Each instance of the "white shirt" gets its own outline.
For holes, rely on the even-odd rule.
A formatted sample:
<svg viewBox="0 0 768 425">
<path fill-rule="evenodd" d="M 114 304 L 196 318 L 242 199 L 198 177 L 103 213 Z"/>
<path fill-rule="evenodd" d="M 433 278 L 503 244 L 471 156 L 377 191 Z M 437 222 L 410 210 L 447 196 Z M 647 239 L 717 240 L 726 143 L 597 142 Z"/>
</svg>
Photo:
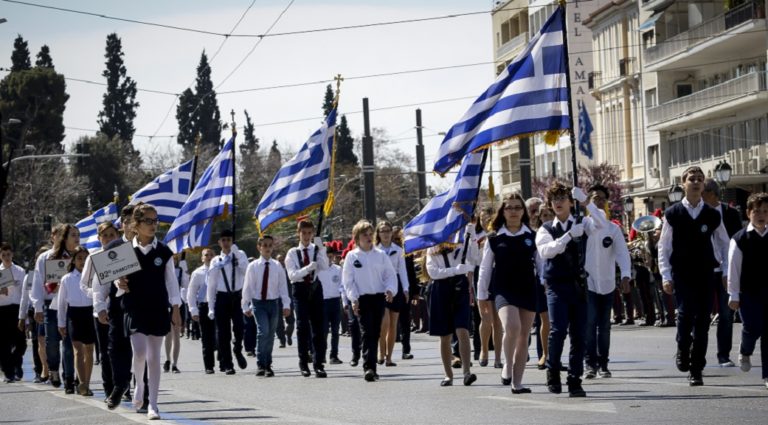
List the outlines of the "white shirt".
<svg viewBox="0 0 768 425">
<path fill-rule="evenodd" d="M 81 289 L 80 285 L 82 273 L 75 269 L 62 277 L 59 287 L 59 292 L 57 309 L 58 327 L 66 327 L 67 319 L 67 313 L 68 307 L 90 307 L 93 303 L 92 299 L 86 292 Z"/>
<path fill-rule="evenodd" d="M 189 286 L 187 290 L 187 297 L 186 299 L 189 311 L 192 316 L 199 316 L 199 310 L 198 303 L 206 302 L 207 292 L 206 278 L 209 267 L 203 264 L 192 272 L 189 283 Z"/>
<path fill-rule="evenodd" d="M 241 306 L 244 313 L 251 309 L 252 300 L 262 300 L 262 293 L 264 271 L 267 263 L 269 263 L 267 292 L 266 299 L 271 300 L 281 299 L 284 307 L 289 309 L 290 303 L 286 274 L 281 264 L 274 259 L 265 260 L 262 256 L 249 264 L 247 268 L 242 295 Z"/>
<path fill-rule="evenodd" d="M 463 246 L 460 246 L 447 254 L 448 264 L 445 264 L 443 256 L 438 249 L 434 247 L 429 249 L 427 253 L 427 259 L 426 263 L 428 276 L 434 280 L 439 280 L 449 278 L 457 275 L 455 267 L 462 263 L 463 251 Z M 474 267 L 479 254 L 475 254 L 479 250 L 476 243 L 469 243 L 465 263 Z"/>
<path fill-rule="evenodd" d="M 164 279 L 170 305 L 178 307 L 181 303 L 179 283 L 176 277 L 174 264 L 171 258 L 166 264 L 164 272 Z M 158 243 L 157 238 L 153 239 L 152 243 L 145 246 L 141 246 L 138 241 L 138 235 L 132 240 L 132 246 L 139 249 L 141 253 L 145 255 L 149 253 L 152 249 L 156 248 Z"/>
<path fill-rule="evenodd" d="M 739 301 L 740 287 L 740 283 L 743 255 L 742 251 L 737 245 L 735 240 L 731 239 L 730 242 L 728 254 L 728 267 L 729 273 L 727 277 L 728 291 L 731 301 Z M 768 233 L 768 226 L 761 232 L 756 229 L 750 222 L 747 227 L 746 232 L 755 231 L 761 238 L 765 238 Z"/>
<path fill-rule="evenodd" d="M 190 281 L 190 277 L 188 272 L 188 268 L 186 260 L 182 260 L 176 265 L 175 270 L 177 279 L 180 283 L 180 296 L 183 301 L 186 302 L 187 296 L 187 290 L 189 286 Z"/>
<path fill-rule="evenodd" d="M 20 305 L 23 291 L 23 282 L 25 278 L 25 270 L 19 266 L 12 263 L 10 267 L 14 280 L 13 284 L 7 288 L 8 295 L 0 295 L 0 306 L 16 305 Z M 0 262 L 0 271 L 7 268 Z"/>
<path fill-rule="evenodd" d="M 299 246 L 291 248 L 287 253 L 285 257 L 285 269 L 287 270 L 289 282 L 302 283 L 305 276 L 312 274 L 311 270 L 306 270 L 306 266 L 303 265 L 304 252 L 303 251 L 306 247 L 310 263 L 314 261 L 314 257 L 315 245 L 311 242 L 307 247 L 300 242 Z M 329 261 L 326 252 L 325 247 L 320 247 L 316 260 L 317 266 L 315 273 L 329 268 Z M 301 262 L 298 258 L 301 257 Z"/>
<path fill-rule="evenodd" d="M 34 276 L 32 286 L 30 293 L 30 299 L 34 306 L 35 313 L 39 313 L 43 312 L 44 301 L 50 301 L 49 309 L 55 310 L 58 304 L 58 300 L 57 296 L 58 292 L 58 286 L 56 291 L 50 294 L 46 291 L 44 279 L 45 273 L 45 262 L 53 256 L 53 249 L 50 249 L 39 256 L 34 271 Z"/>
<path fill-rule="evenodd" d="M 589 290 L 595 293 L 604 295 L 612 293 L 616 289 L 615 268 L 618 263 L 622 278 L 631 278 L 631 262 L 629 252 L 621 228 L 613 223 L 609 223 L 605 226 L 596 230 L 588 237 L 586 247 L 585 269 L 588 274 L 587 281 Z"/>
<path fill-rule="evenodd" d="M 21 295 L 19 312 L 18 316 L 19 320 L 26 320 L 29 308 L 30 308 L 30 299 L 29 295 L 32 287 L 32 283 L 34 271 L 30 270 L 31 271 L 26 272 L 25 276 L 23 280 L 22 294 Z"/>
<path fill-rule="evenodd" d="M 389 258 L 396 273 L 399 278 L 404 292 L 407 294 L 409 289 L 409 283 L 406 266 L 404 252 L 403 248 L 392 242 L 388 248 L 379 243 L 376 247 L 384 252 Z"/>
<path fill-rule="evenodd" d="M 551 259 L 563 253 L 571 239 L 570 232 L 566 232 L 563 236 L 555 240 L 543 225 L 538 230 L 536 236 L 536 243 L 539 254 L 544 260 Z M 603 211 L 600 211 L 593 203 L 589 203 L 586 207 L 590 214 L 589 216 L 583 218 L 582 223 L 584 226 L 584 231 L 587 236 L 591 236 L 596 230 L 605 226 L 607 222 Z M 552 222 L 553 228 L 559 224 L 563 229 L 567 229 L 569 222 L 575 222 L 574 216 L 569 215 L 565 222 L 560 221 L 556 216 Z"/>
<path fill-rule="evenodd" d="M 660 272 L 664 281 L 672 281 L 672 267 L 670 261 L 672 255 L 673 245 L 673 230 L 672 225 L 665 220 L 663 224 L 658 245 L 658 263 Z M 728 258 L 729 238 L 721 216 L 721 220 L 719 225 L 712 235 L 712 244 L 716 259 L 721 259 Z M 682 204 L 691 217 L 695 220 L 703 209 L 704 203 L 703 198 L 695 207 L 690 203 L 687 198 L 683 198 Z M 721 261 L 721 267 L 724 277 L 728 276 L 728 266 L 727 262 Z"/>
<path fill-rule="evenodd" d="M 397 292 L 397 279 L 391 262 L 384 252 L 374 247 L 368 251 L 364 251 L 357 247 L 347 254 L 342 272 L 342 284 L 350 301 L 355 302 L 363 295 L 384 293 L 389 290 L 393 296 Z"/>
<path fill-rule="evenodd" d="M 341 267 L 335 264 L 331 264 L 328 269 L 320 271 L 317 274 L 322 286 L 324 299 L 339 298 L 343 292 L 343 286 L 341 283 L 341 275 L 342 271 Z"/>
<path fill-rule="evenodd" d="M 489 287 L 495 263 L 495 255 L 491 249 L 490 242 L 486 239 L 482 254 L 482 260 L 480 266 L 478 280 L 478 287 L 477 298 L 480 300 L 487 300 L 489 297 Z M 532 230 L 527 226 L 523 224 L 517 232 L 513 233 L 508 230 L 506 226 L 503 226 L 496 232 L 497 236 L 505 235 L 512 237 L 520 236 L 528 233 L 533 234 Z M 536 257 L 536 264 L 541 263 L 541 259 L 537 252 Z"/>
<path fill-rule="evenodd" d="M 213 259 L 207 274 L 207 301 L 212 312 L 215 305 L 217 292 L 221 292 L 228 293 L 230 288 L 232 292 L 242 290 L 245 278 L 246 271 L 249 265 L 247 256 L 243 251 L 238 248 L 236 244 L 233 244 L 229 254 L 222 253 Z M 234 283 L 232 282 L 233 266 L 233 257 L 236 262 Z M 222 270 L 226 276 L 225 280 Z"/>
<path fill-rule="evenodd" d="M 94 316 L 98 316 L 98 313 L 102 311 L 107 311 L 109 304 L 110 282 L 106 282 L 102 284 L 99 282 L 97 276 L 95 276 L 96 281 L 91 283 L 91 293 L 93 300 Z M 91 256 L 89 256 L 86 261 L 83 271 L 83 275 L 87 278 L 88 272 L 92 266 Z M 130 241 L 123 234 L 120 239 L 125 243 L 129 243 Z M 88 288 L 87 281 L 85 284 L 81 279 L 81 289 L 84 285 Z M 118 244 L 114 241 L 107 245 L 108 246 L 113 243 Z"/>
</svg>

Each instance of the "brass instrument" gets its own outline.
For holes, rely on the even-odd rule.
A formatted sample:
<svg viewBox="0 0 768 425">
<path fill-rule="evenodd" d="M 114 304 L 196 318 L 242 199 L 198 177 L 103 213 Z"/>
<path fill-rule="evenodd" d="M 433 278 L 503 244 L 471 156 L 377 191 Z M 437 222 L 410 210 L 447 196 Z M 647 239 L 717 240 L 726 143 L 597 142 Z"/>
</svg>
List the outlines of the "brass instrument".
<svg viewBox="0 0 768 425">
<path fill-rule="evenodd" d="M 651 232 L 661 227 L 662 222 L 658 217 L 651 215 L 646 215 L 638 218 L 633 222 L 631 227 L 638 232 L 643 234 Z"/>
<path fill-rule="evenodd" d="M 628 243 L 628 247 L 632 261 L 646 266 L 650 261 L 651 256 L 647 245 L 648 241 L 648 234 L 661 227 L 662 222 L 658 217 L 650 215 L 638 217 L 632 224 L 631 227 L 637 232 L 639 237 Z"/>
</svg>

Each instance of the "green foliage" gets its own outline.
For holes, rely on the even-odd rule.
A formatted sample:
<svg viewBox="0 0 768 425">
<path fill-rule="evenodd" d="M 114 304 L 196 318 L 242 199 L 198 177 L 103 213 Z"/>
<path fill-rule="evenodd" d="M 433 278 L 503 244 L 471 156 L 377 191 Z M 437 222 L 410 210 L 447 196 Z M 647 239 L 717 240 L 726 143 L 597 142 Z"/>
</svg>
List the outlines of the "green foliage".
<svg viewBox="0 0 768 425">
<path fill-rule="evenodd" d="M 138 187 L 130 187 L 129 183 L 131 174 L 136 173 L 142 163 L 139 154 L 129 145 L 124 144 L 119 137 L 108 138 L 105 134 L 101 133 L 94 137 L 82 137 L 76 142 L 75 151 L 89 154 L 89 157 L 75 161 L 73 168 L 75 174 L 86 177 L 90 189 L 91 199 L 94 209 L 112 202 L 115 187 L 119 194 L 129 194 Z"/>
<path fill-rule="evenodd" d="M 8 130 L 8 137 L 12 140 L 20 141 L 20 145 L 31 144 L 35 146 L 38 154 L 61 152 L 61 143 L 64 138 L 63 114 L 68 97 L 64 77 L 51 68 L 34 68 L 28 70 L 18 71 L 9 73 L 0 83 L 0 112 L 5 119 L 14 118 L 22 120 L 24 126 L 11 126 Z"/>
<path fill-rule="evenodd" d="M 354 152 L 354 139 L 348 126 L 347 120 L 345 115 L 342 115 L 338 127 L 337 125 L 336 145 L 336 158 L 337 164 L 344 164 L 356 166 L 358 165 L 358 159 Z"/>
<path fill-rule="evenodd" d="M 28 48 L 28 44 L 19 33 L 14 42 L 14 50 L 11 57 L 12 64 L 11 68 L 11 72 L 22 71 L 31 69 L 30 53 Z"/>
<path fill-rule="evenodd" d="M 334 99 L 335 97 L 332 88 L 330 84 L 327 85 L 322 108 L 323 108 L 323 117 L 327 117 L 333 107 Z"/>
<path fill-rule="evenodd" d="M 103 108 L 98 115 L 99 130 L 108 138 L 118 137 L 130 146 L 135 130 L 133 122 L 136 116 L 136 108 L 140 105 L 135 99 L 137 92 L 136 83 L 131 77 L 127 76 L 127 71 L 123 59 L 124 54 L 122 50 L 121 40 L 116 33 L 107 35 L 105 59 L 106 68 L 101 75 L 107 79 L 107 88 L 103 98 Z"/>
<path fill-rule="evenodd" d="M 176 117 L 179 127 L 177 142 L 183 146 L 186 154 L 190 157 L 194 150 L 196 134 L 201 136 L 201 146 L 220 146 L 222 125 L 220 113 L 217 102 L 216 96 L 211 79 L 211 69 L 204 51 L 197 68 L 197 77 L 194 92 L 188 88 L 180 95 L 176 113 Z"/>
<path fill-rule="evenodd" d="M 196 134 L 195 125 L 193 124 L 194 118 L 194 113 L 197 103 L 197 98 L 191 89 L 187 88 L 179 97 L 176 114 L 176 118 L 179 124 L 179 131 L 177 137 L 177 143 L 183 146 L 185 152 L 185 156 L 191 157 L 194 151 Z"/>
<path fill-rule="evenodd" d="M 46 45 L 42 45 L 40 52 L 36 55 L 37 59 L 34 66 L 41 68 L 49 68 L 54 69 L 54 65 L 51 57 L 49 47 Z"/>
</svg>

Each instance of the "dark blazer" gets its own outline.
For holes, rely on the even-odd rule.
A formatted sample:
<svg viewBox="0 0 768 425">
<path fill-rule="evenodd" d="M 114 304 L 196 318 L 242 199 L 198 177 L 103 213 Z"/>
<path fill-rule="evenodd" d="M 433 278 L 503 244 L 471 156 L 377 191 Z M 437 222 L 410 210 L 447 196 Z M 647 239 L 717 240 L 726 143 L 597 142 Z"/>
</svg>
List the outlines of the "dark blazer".
<svg viewBox="0 0 768 425">
<path fill-rule="evenodd" d="M 721 202 L 720 205 L 720 211 L 722 214 L 723 219 L 723 223 L 726 229 L 729 238 L 732 238 L 737 232 L 743 228 L 740 212 L 736 209 L 731 207 L 726 204 Z"/>
</svg>

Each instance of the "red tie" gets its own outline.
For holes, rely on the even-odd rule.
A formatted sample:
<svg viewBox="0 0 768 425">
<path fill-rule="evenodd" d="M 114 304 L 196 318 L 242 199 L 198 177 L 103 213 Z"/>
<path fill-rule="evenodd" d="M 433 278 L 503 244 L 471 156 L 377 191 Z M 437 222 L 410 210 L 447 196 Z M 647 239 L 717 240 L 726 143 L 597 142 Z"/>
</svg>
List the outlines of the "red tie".
<svg viewBox="0 0 768 425">
<path fill-rule="evenodd" d="M 303 251 L 303 257 L 304 265 L 305 267 L 309 265 L 310 263 L 308 252 L 308 248 L 304 248 Z M 304 277 L 304 282 L 309 283 L 311 283 L 311 279 L 309 273 L 308 275 Z"/>
<path fill-rule="evenodd" d="M 261 299 L 266 301 L 267 297 L 269 272 L 269 262 L 266 262 L 265 265 L 264 269 L 262 286 L 261 291 Z"/>
</svg>

